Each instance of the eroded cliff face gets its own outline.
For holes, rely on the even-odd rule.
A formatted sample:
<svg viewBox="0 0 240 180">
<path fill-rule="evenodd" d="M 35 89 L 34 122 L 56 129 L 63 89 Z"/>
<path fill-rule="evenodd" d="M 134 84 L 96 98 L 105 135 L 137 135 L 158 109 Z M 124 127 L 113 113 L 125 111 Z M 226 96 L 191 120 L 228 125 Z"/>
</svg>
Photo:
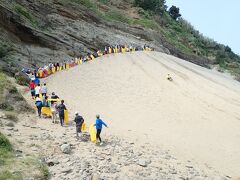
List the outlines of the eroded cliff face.
<svg viewBox="0 0 240 180">
<path fill-rule="evenodd" d="M 79 4 L 69 4 L 60 0 L 39 1 L 35 0 L 19 0 L 15 1 L 1 0 L 0 7 L 0 28 L 2 44 L 8 47 L 8 52 L 6 56 L 1 58 L 1 65 L 3 66 L 23 68 L 27 67 L 40 66 L 46 63 L 64 61 L 72 58 L 76 55 L 96 51 L 110 45 L 130 45 L 139 47 L 147 44 L 159 51 L 172 54 L 182 58 L 187 59 L 203 66 L 207 65 L 207 60 L 187 56 L 182 53 L 165 41 L 162 35 L 158 32 L 138 26 L 130 25 L 124 23 L 114 22 L 109 22 L 105 20 L 99 15 L 86 6 Z"/>
</svg>

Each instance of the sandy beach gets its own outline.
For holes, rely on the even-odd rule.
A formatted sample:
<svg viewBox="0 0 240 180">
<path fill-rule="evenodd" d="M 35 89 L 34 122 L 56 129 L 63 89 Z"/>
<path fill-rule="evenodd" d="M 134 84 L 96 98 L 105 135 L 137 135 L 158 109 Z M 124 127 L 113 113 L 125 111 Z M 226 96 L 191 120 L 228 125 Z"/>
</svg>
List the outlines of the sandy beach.
<svg viewBox="0 0 240 180">
<path fill-rule="evenodd" d="M 103 129 L 102 138 L 112 135 L 126 139 L 141 144 L 148 143 L 152 146 L 157 146 L 170 151 L 173 154 L 180 160 L 192 159 L 196 161 L 200 164 L 212 167 L 222 174 L 233 176 L 240 176 L 240 84 L 229 76 L 213 70 L 206 69 L 175 57 L 161 53 L 155 52 L 134 52 L 136 53 L 116 54 L 108 55 L 75 67 L 67 71 L 62 71 L 43 80 L 48 85 L 50 92 L 54 92 L 65 100 L 71 119 L 73 119 L 75 111 L 78 111 L 85 119 L 88 126 L 95 121 L 95 115 L 100 114 L 103 120 L 109 125 L 109 129 Z M 172 76 L 173 81 L 171 82 L 165 79 L 168 73 Z"/>
</svg>

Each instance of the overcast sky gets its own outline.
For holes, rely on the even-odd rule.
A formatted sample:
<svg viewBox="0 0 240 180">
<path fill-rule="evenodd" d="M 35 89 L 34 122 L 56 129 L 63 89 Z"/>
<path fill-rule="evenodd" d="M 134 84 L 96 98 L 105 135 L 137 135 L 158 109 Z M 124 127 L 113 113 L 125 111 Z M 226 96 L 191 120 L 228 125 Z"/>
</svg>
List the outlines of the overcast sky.
<svg viewBox="0 0 240 180">
<path fill-rule="evenodd" d="M 222 44 L 227 45 L 236 53 L 240 55 L 240 0 L 166 0 L 169 8 L 174 5 L 180 8 L 180 12 L 183 18 L 190 22 L 192 25 L 204 35 Z"/>
</svg>

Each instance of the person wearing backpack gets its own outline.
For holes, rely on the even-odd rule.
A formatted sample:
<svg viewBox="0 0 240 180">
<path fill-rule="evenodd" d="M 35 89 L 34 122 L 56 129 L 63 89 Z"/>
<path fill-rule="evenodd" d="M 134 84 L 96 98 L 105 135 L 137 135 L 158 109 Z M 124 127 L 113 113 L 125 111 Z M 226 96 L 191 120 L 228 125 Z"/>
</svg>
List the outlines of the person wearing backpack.
<svg viewBox="0 0 240 180">
<path fill-rule="evenodd" d="M 78 112 L 75 112 L 75 116 L 76 116 L 74 120 L 74 121 L 76 124 L 76 133 L 77 139 L 79 137 L 79 133 L 81 133 L 82 126 L 84 122 L 84 120 L 82 116 L 80 116 Z"/>
<path fill-rule="evenodd" d="M 35 102 L 38 112 L 38 116 L 41 118 L 42 102 L 41 100 L 38 96 L 36 99 L 36 102 Z"/>
</svg>

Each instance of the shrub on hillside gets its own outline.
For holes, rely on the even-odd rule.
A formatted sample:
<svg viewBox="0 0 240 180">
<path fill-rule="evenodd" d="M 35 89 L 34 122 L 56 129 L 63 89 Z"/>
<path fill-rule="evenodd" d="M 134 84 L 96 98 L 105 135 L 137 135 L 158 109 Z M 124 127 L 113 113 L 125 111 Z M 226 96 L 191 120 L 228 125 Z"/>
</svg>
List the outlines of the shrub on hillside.
<svg viewBox="0 0 240 180">
<path fill-rule="evenodd" d="M 28 85 L 30 80 L 28 80 L 30 79 L 26 77 L 21 75 L 17 75 L 16 77 L 15 75 L 16 82 L 20 85 L 27 86 Z"/>
<path fill-rule="evenodd" d="M 152 11 L 156 13 L 160 13 L 162 14 L 166 9 L 167 8 L 165 4 L 165 0 L 135 0 L 134 2 L 135 6 L 137 6 L 143 8 L 144 10 L 148 10 Z"/>
<path fill-rule="evenodd" d="M 8 139 L 0 132 L 0 153 L 3 151 L 12 151 L 12 147 Z"/>
<path fill-rule="evenodd" d="M 169 13 L 171 17 L 175 20 L 176 20 L 180 17 L 181 17 L 180 11 L 178 7 L 174 6 L 173 6 L 169 9 Z"/>
</svg>

